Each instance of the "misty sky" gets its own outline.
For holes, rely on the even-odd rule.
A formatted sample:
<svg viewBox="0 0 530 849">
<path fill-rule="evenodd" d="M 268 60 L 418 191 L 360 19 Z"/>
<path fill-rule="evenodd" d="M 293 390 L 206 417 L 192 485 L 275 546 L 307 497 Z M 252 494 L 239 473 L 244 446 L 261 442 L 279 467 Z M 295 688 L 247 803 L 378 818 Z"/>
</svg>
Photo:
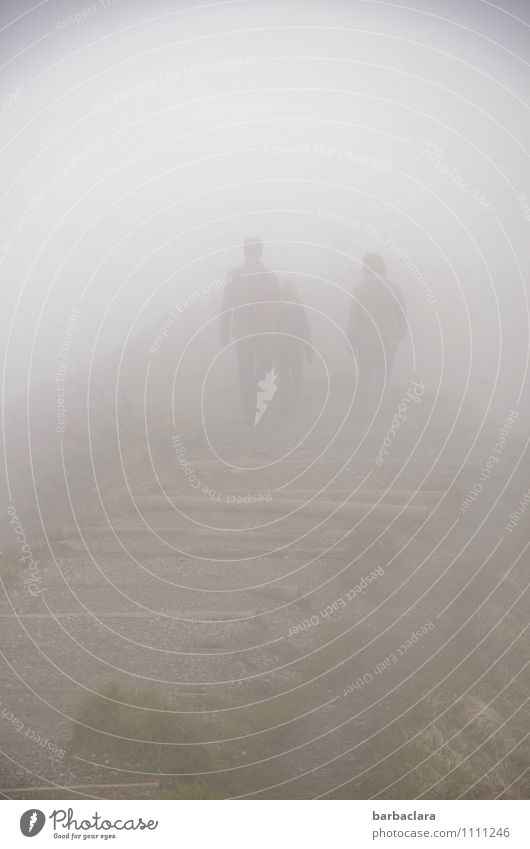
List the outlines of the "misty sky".
<svg viewBox="0 0 530 849">
<path fill-rule="evenodd" d="M 332 370 L 347 367 L 342 337 L 350 293 L 358 278 L 361 258 L 368 251 L 380 251 L 407 301 L 411 333 L 399 359 L 402 372 L 420 374 L 435 391 L 475 399 L 481 412 L 496 398 L 518 397 L 523 385 L 528 344 L 529 207 L 524 206 L 529 181 L 526 88 L 529 54 L 525 4 L 421 2 L 409 7 L 387 2 L 267 2 L 256 0 L 212 3 L 50 2 L 1 4 L 3 129 L 2 158 L 2 336 L 7 348 L 5 391 L 8 396 L 25 391 L 26 383 L 53 376 L 72 309 L 80 310 L 68 368 L 126 347 L 126 358 L 145 373 L 149 340 L 178 302 L 200 292 L 171 330 L 179 348 L 197 331 L 196 356 L 206 367 L 219 346 L 214 317 L 220 306 L 219 288 L 203 289 L 240 262 L 242 238 L 256 234 L 265 240 L 267 266 L 294 279 L 305 302 L 311 307 L 316 343 Z"/>
</svg>

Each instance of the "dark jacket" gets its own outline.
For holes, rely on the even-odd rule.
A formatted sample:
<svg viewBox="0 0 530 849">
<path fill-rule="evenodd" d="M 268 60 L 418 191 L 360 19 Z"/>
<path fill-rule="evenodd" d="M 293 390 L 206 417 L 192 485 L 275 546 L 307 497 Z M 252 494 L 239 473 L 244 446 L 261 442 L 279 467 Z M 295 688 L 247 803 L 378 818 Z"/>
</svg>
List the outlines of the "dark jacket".
<svg viewBox="0 0 530 849">
<path fill-rule="evenodd" d="M 285 355 L 300 351 L 304 351 L 310 355 L 312 351 L 311 344 L 311 334 L 306 309 L 294 296 L 284 295 L 278 307 L 277 329 L 279 334 L 277 344 L 279 353 Z"/>
<path fill-rule="evenodd" d="M 375 275 L 370 275 L 365 278 L 360 285 L 354 289 L 348 329 L 348 337 L 354 350 L 373 351 L 381 350 L 381 346 L 388 349 L 395 349 L 407 331 L 406 308 L 399 289 L 396 285 Z"/>
<path fill-rule="evenodd" d="M 225 345 L 230 338 L 236 339 L 257 333 L 271 332 L 275 330 L 277 319 L 277 304 L 271 303 L 279 299 L 279 288 L 276 276 L 265 268 L 260 261 L 246 260 L 243 265 L 229 272 L 223 295 L 221 323 L 221 340 Z"/>
</svg>

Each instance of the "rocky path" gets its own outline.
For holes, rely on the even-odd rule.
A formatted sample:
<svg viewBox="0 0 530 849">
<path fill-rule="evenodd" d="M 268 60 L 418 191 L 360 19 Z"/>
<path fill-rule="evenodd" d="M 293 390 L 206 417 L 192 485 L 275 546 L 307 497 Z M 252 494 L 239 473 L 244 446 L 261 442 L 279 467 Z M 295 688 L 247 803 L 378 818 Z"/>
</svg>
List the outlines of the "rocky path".
<svg viewBox="0 0 530 849">
<path fill-rule="evenodd" d="M 296 798 L 411 794 L 410 778 L 400 778 L 428 756 L 433 737 L 426 728 L 437 715 L 431 693 L 461 658 L 454 640 L 455 622 L 470 596 L 456 598 L 473 566 L 460 556 L 466 531 L 450 488 L 458 462 L 388 461 L 381 470 L 367 457 L 346 464 L 330 460 L 311 465 L 305 457 L 276 464 L 265 454 L 247 458 L 247 469 L 236 469 L 216 460 L 195 461 L 193 468 L 199 487 L 186 474 L 115 492 L 95 515 L 66 527 L 40 561 L 45 591 L 33 597 L 18 581 L 8 591 L 0 609 L 5 674 L 0 706 L 4 795 L 30 797 L 38 786 L 40 796 L 104 797 L 176 794 Z M 140 718 L 130 733 L 118 715 L 124 700 Z M 445 762 L 429 766 L 434 780 L 444 779 Z M 460 557 L 458 581 L 442 578 Z M 452 691 L 442 686 L 437 697 L 444 706 Z M 175 722 L 169 730 L 161 725 L 160 715 Z M 412 775 L 425 782 L 425 770 Z M 118 712 L 111 723 L 109 705 Z"/>
</svg>

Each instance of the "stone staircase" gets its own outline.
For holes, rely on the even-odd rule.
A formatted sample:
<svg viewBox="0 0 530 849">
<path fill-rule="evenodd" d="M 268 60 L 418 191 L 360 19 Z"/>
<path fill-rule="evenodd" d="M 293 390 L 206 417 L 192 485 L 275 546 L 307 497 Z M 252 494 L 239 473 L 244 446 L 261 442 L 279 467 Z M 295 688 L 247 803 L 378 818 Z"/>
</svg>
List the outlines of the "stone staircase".
<svg viewBox="0 0 530 849">
<path fill-rule="evenodd" d="M 443 585 L 432 591 L 437 579 L 461 548 L 461 537 L 450 531 L 458 519 L 458 498 L 449 489 L 458 461 L 442 461 L 431 470 L 425 461 L 389 461 L 382 470 L 362 459 L 343 468 L 338 460 L 310 467 L 301 460 L 289 462 L 286 486 L 286 464 L 234 473 L 218 461 L 194 463 L 202 484 L 198 492 L 182 479 L 135 491 L 115 491 L 96 513 L 64 528 L 42 564 L 47 591 L 35 599 L 18 586 L 1 608 L 6 657 L 28 652 L 28 670 L 36 696 L 27 710 L 23 702 L 25 688 L 13 673 L 8 679 L 1 701 L 30 728 L 46 728 L 46 734 L 69 753 L 65 761 L 52 760 L 29 741 L 25 745 L 35 764 L 35 774 L 79 797 L 107 795 L 100 785 L 136 782 L 129 771 L 77 754 L 71 732 L 82 690 L 95 693 L 108 679 L 130 687 L 131 680 L 168 698 L 173 710 L 200 715 L 218 712 L 230 720 L 228 733 L 220 724 L 219 738 L 229 740 L 226 764 L 241 764 L 227 779 L 226 795 L 282 795 L 289 786 L 295 796 L 310 796 L 371 765 L 369 751 L 353 756 L 346 753 L 387 717 L 382 698 L 397 689 L 397 701 L 405 710 L 410 687 L 401 687 L 443 642 L 446 626 L 435 618 L 452 593 Z M 437 628 L 395 666 L 387 661 L 399 645 L 428 620 Z M 42 784 L 10 762 L 4 764 L 4 788 Z M 354 696 L 344 696 L 345 688 L 365 677 L 373 680 L 356 686 Z M 5 721 L 0 728 L 8 752 L 11 744 Z M 426 687 L 415 682 L 414 699 Z M 41 665 L 35 670 L 35 652 L 40 653 Z M 336 765 L 313 769 L 329 761 Z"/>
</svg>

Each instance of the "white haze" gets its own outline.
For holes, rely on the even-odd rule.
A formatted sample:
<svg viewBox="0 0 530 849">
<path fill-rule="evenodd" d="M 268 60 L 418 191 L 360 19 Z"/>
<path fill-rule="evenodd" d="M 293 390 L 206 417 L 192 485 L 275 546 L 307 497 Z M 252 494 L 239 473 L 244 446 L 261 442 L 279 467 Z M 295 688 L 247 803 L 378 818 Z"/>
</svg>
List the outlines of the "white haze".
<svg viewBox="0 0 530 849">
<path fill-rule="evenodd" d="M 265 265 L 279 273 L 290 272 L 311 312 L 315 343 L 333 374 L 350 368 L 344 338 L 349 295 L 359 276 L 360 260 L 367 251 L 380 251 L 407 304 L 411 333 L 399 353 L 395 374 L 405 380 L 416 373 L 434 396 L 447 398 L 457 412 L 461 404 L 480 421 L 490 408 L 502 415 L 524 387 L 528 341 L 527 283 L 529 266 L 528 226 L 517 198 L 528 184 L 527 107 L 523 102 L 525 61 L 499 42 L 526 47 L 515 4 L 511 16 L 485 3 L 423 3 L 416 12 L 377 2 L 233 2 L 213 4 L 135 3 L 122 0 L 63 27 L 56 23 L 89 5 L 45 4 L 1 33 L 11 60 L 4 70 L 4 94 L 24 89 L 3 117 L 3 284 L 2 337 L 6 342 L 5 392 L 8 399 L 53 378 L 71 310 L 79 308 L 79 323 L 69 355 L 68 372 L 123 348 L 129 395 L 142 398 L 145 368 L 174 370 L 176 352 L 220 307 L 220 290 L 205 294 L 203 288 L 240 262 L 243 237 L 256 234 L 265 241 Z M 193 292 L 202 294 L 172 326 L 169 343 L 153 358 L 146 349 L 169 313 Z M 192 346 L 197 382 L 218 348 L 218 329 L 212 321 Z M 443 150 L 442 160 L 492 206 L 490 212 L 453 183 L 423 152 L 428 144 Z M 30 37 L 37 44 L 17 58 Z M 474 32 L 478 13 L 482 32 Z"/>
</svg>

